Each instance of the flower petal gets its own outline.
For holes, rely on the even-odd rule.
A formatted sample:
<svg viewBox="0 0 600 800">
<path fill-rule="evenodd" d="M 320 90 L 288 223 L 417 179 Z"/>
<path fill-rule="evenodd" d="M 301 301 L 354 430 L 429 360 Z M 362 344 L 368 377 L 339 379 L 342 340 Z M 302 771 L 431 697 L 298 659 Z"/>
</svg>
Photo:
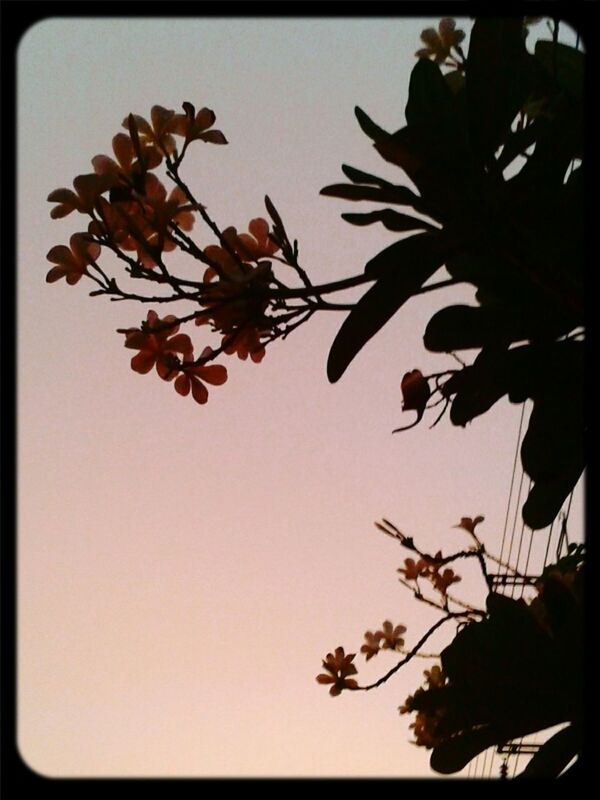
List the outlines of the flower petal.
<svg viewBox="0 0 600 800">
<path fill-rule="evenodd" d="M 146 351 L 141 351 L 131 359 L 131 368 L 135 371 L 141 374 L 146 374 L 150 372 L 155 363 L 156 359 L 153 353 Z"/>
<path fill-rule="evenodd" d="M 185 396 L 189 394 L 191 386 L 191 382 L 188 376 L 184 372 L 176 378 L 174 385 L 175 389 L 180 395 Z"/>
<path fill-rule="evenodd" d="M 202 108 L 197 113 L 194 122 L 194 128 L 199 131 L 205 130 L 213 125 L 216 120 L 216 116 L 212 110 L 207 108 Z"/>
<path fill-rule="evenodd" d="M 46 283 L 53 283 L 64 277 L 66 274 L 64 267 L 60 266 L 55 266 L 47 273 L 46 278 Z"/>
<path fill-rule="evenodd" d="M 48 252 L 46 257 L 50 262 L 72 268 L 76 266 L 76 263 L 73 255 L 70 249 L 64 245 L 57 245 Z"/>
<path fill-rule="evenodd" d="M 167 340 L 165 349 L 171 352 L 176 352 L 184 354 L 191 353 L 193 350 L 193 345 L 188 334 L 181 334 L 177 334 L 171 337 Z"/>
<path fill-rule="evenodd" d="M 223 133 L 219 130 L 215 129 L 198 134 L 196 138 L 198 138 L 206 142 L 217 144 L 228 144 L 227 140 Z"/>
<path fill-rule="evenodd" d="M 192 395 L 195 401 L 200 404 L 205 404 L 208 399 L 208 392 L 206 388 L 202 382 L 194 376 L 195 377 L 191 377 L 191 385 Z"/>
<path fill-rule="evenodd" d="M 317 682 L 321 684 L 327 684 L 332 683 L 336 680 L 334 676 L 330 675 L 321 674 L 316 677 Z"/>
<path fill-rule="evenodd" d="M 212 365 L 206 365 L 202 367 L 201 378 L 209 384 L 218 386 L 224 384 L 227 379 L 227 370 L 225 366 L 217 364 Z"/>
</svg>

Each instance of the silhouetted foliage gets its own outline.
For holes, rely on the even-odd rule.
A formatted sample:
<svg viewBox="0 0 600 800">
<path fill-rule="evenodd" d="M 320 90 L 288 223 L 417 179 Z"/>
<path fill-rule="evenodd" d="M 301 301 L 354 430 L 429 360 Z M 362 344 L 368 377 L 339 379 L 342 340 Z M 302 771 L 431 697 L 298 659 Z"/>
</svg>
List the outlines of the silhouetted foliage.
<svg viewBox="0 0 600 800">
<path fill-rule="evenodd" d="M 525 47 L 527 19 L 476 19 L 466 57 L 460 47 L 465 37 L 450 18 L 425 31 L 410 80 L 405 126 L 390 135 L 357 107 L 357 121 L 382 159 L 403 170 L 414 189 L 343 164 L 342 170 L 351 183 L 327 185 L 320 193 L 345 200 L 383 203 L 383 209 L 341 215 L 358 228 L 377 223 L 401 237 L 366 262 L 363 274 L 324 285 L 313 284 L 272 200 L 264 198 L 271 224 L 259 216 L 249 221 L 247 233 L 219 226 L 179 174 L 190 143 L 228 144 L 211 110 L 183 102 L 183 114 L 154 105 L 149 120 L 130 113 L 112 142 L 115 159 L 102 154 L 92 158 L 93 173 L 76 176 L 72 188 L 50 192 L 53 219 L 77 212 L 88 218 L 87 227 L 48 252 L 47 282 L 92 280 L 93 294 L 145 304 L 188 303 L 193 310 L 183 317 L 149 310 L 138 326 L 120 330 L 135 373 L 153 372 L 202 406 L 209 399 L 206 384 L 217 386 L 228 380 L 225 366 L 211 362 L 224 355 L 260 363 L 270 343 L 287 336 L 321 310 L 350 310 L 331 347 L 327 367 L 329 380 L 338 381 L 360 350 L 413 296 L 463 282 L 474 286 L 476 305 L 450 305 L 435 312 L 424 330 L 424 347 L 433 352 L 478 351 L 470 364 L 431 375 L 410 368 L 401 379 L 402 410 L 417 413 L 411 428 L 440 400 L 454 425 L 465 426 L 505 396 L 513 403 L 534 402 L 520 456 L 533 485 L 522 510 L 524 523 L 536 530 L 551 524 L 578 481 L 585 465 L 583 400 L 584 342 L 583 295 L 583 53 L 556 41 L 538 41 L 532 54 Z M 431 767 L 442 773 L 456 772 L 484 749 L 550 726 L 569 723 L 545 743 L 523 771 L 523 777 L 557 777 L 582 750 L 582 619 L 584 548 L 571 545 L 566 556 L 533 580 L 491 554 L 474 532 L 484 517 L 463 517 L 458 526 L 471 535 L 473 546 L 450 555 L 426 553 L 385 519 L 378 527 L 410 552 L 398 579 L 417 599 L 438 610 L 440 617 L 410 649 L 405 647 L 406 626 L 385 620 L 380 629 L 367 631 L 360 651 L 368 661 L 384 650 L 403 653 L 403 658 L 376 682 L 361 687 L 353 654 L 339 646 L 325 657 L 318 682 L 329 686 L 330 695 L 377 688 L 417 655 L 434 632 L 449 621 L 461 624 L 455 639 L 441 654 L 441 663 L 424 672 L 427 685 L 408 697 L 400 712 L 415 713 L 414 742 L 432 750 Z M 448 591 L 462 579 L 452 568 L 463 558 L 477 561 L 488 591 L 486 609 L 477 608 Z M 499 595 L 487 569 L 490 560 L 534 587 L 538 595 L 528 602 Z M 221 342 L 198 349 L 181 325 L 210 326 Z M 98 258 L 110 254 L 128 282 L 152 286 L 150 294 L 124 287 Z M 326 296 L 367 283 L 372 284 L 357 303 L 334 303 Z M 216 242 L 200 248 L 191 233 L 199 218 Z M 174 275 L 168 254 L 183 254 L 195 272 Z M 161 166 L 174 187 L 170 194 L 154 172 Z M 444 268 L 447 274 L 434 284 L 429 281 Z"/>
<path fill-rule="evenodd" d="M 428 220 L 388 208 L 363 214 L 343 214 L 344 219 L 357 226 L 381 222 L 387 229 L 402 232 L 424 230 L 387 247 L 365 265 L 365 274 L 376 281 L 346 318 L 330 350 L 328 378 L 336 382 L 362 347 L 414 295 L 423 291 L 431 277 L 444 266 L 453 280 L 474 285 L 478 306 L 450 306 L 433 315 L 424 333 L 425 347 L 434 352 L 480 349 L 474 362 L 434 387 L 451 404 L 450 421 L 463 426 L 486 411 L 504 395 L 517 404 L 530 397 L 534 407 L 522 453 L 523 466 L 534 484 L 523 510 L 524 522 L 535 530 L 550 525 L 584 469 L 583 370 L 583 220 L 583 121 L 582 94 L 584 55 L 576 49 L 556 42 L 540 41 L 531 55 L 525 47 L 522 19 L 477 19 L 472 28 L 468 56 L 447 73 L 426 56 L 419 60 L 411 73 L 405 127 L 390 135 L 357 108 L 357 121 L 383 159 L 403 169 L 420 194 L 344 165 L 343 170 L 353 183 L 324 187 L 322 194 L 353 200 L 368 200 L 410 207 Z"/>
</svg>

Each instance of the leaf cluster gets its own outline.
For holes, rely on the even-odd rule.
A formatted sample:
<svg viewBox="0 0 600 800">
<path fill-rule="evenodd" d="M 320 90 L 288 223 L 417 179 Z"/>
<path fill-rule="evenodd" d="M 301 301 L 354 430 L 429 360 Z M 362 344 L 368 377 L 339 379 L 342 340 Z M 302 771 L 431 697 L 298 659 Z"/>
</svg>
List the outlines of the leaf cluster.
<svg viewBox="0 0 600 800">
<path fill-rule="evenodd" d="M 345 320 L 329 350 L 328 379 L 337 381 L 360 350 L 410 298 L 426 289 L 428 281 L 444 266 L 453 281 L 473 284 L 477 305 L 450 305 L 432 316 L 424 333 L 424 345 L 432 352 L 480 351 L 472 364 L 453 374 L 441 388 L 454 424 L 465 425 L 506 395 L 512 403 L 532 399 L 533 411 L 521 453 L 524 468 L 535 484 L 523 509 L 524 522 L 535 530 L 550 525 L 584 469 L 583 372 L 583 113 L 582 96 L 584 54 L 556 41 L 538 41 L 533 54 L 525 48 L 522 18 L 475 20 L 465 63 L 446 75 L 435 61 L 422 57 L 411 72 L 405 126 L 391 135 L 373 122 L 363 110 L 355 109 L 359 124 L 383 159 L 402 169 L 417 191 L 348 166 L 341 167 L 352 183 L 326 186 L 321 194 L 357 201 L 365 200 L 395 206 L 360 214 L 343 214 L 348 222 L 361 226 L 378 223 L 403 236 L 367 262 L 364 273 L 375 281 Z"/>
</svg>

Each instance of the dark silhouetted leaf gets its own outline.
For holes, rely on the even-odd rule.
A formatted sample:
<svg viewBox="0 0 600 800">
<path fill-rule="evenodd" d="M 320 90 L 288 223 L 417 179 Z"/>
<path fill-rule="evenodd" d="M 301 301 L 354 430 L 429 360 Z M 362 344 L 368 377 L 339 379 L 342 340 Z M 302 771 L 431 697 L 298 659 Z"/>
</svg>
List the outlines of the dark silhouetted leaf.
<svg viewBox="0 0 600 800">
<path fill-rule="evenodd" d="M 571 462 L 563 467 L 561 473 L 551 478 L 538 479 L 530 491 L 522 510 L 522 515 L 524 523 L 533 530 L 538 530 L 548 527 L 555 520 L 569 495 L 575 487 L 581 476 L 585 467 L 585 459 L 582 455 L 580 460 Z"/>
<path fill-rule="evenodd" d="M 416 257 L 411 261 L 401 258 L 402 247 L 395 250 L 393 254 L 385 256 L 383 274 L 374 286 L 369 289 L 352 310 L 342 325 L 334 341 L 330 351 L 327 366 L 328 379 L 333 383 L 338 380 L 356 355 L 371 337 L 375 335 L 394 314 L 431 276 L 443 264 L 443 257 L 432 252 L 431 241 L 423 242 L 420 254 L 412 251 Z M 396 246 L 406 244 L 400 241 Z"/>
<path fill-rule="evenodd" d="M 413 267 L 421 272 L 429 270 L 431 276 L 444 262 L 446 254 L 441 246 L 439 234 L 426 232 L 403 239 L 390 245 L 371 259 L 365 266 L 365 274 L 374 277 L 379 277 L 390 272 L 399 270 L 408 273 Z M 420 288 L 421 283 L 415 288 Z"/>
<path fill-rule="evenodd" d="M 364 133 L 371 139 L 376 142 L 383 138 L 387 137 L 389 134 L 377 125 L 370 118 L 360 107 L 356 106 L 355 109 L 355 114 L 359 124 Z"/>
<path fill-rule="evenodd" d="M 436 313 L 429 321 L 424 336 L 424 344 L 427 349 L 434 352 L 450 352 L 461 349 L 480 348 L 496 342 L 512 341 L 522 337 L 526 327 L 526 321 L 504 306 L 477 307 L 458 305 L 447 307 Z"/>
<path fill-rule="evenodd" d="M 456 221 L 464 204 L 460 198 L 467 192 L 470 184 L 470 173 L 463 149 L 451 143 L 449 137 L 429 128 L 406 126 L 393 134 L 377 142 L 374 147 L 385 160 L 401 168 L 416 186 L 420 193 L 419 204 L 413 203 L 414 208 L 435 219 L 442 220 L 447 218 Z"/>
<path fill-rule="evenodd" d="M 136 120 L 134 115 L 130 113 L 127 119 L 128 129 L 134 151 L 139 162 L 143 164 L 143 159 Z"/>
<path fill-rule="evenodd" d="M 508 344 L 538 337 L 554 338 L 561 334 L 567 333 L 571 328 L 569 321 L 562 320 L 557 316 L 550 316 L 538 307 L 525 304 L 521 306 L 516 302 L 512 304 L 504 303 L 493 303 L 479 307 L 458 305 L 446 307 L 435 314 L 428 323 L 424 336 L 424 344 L 427 349 L 434 352 L 451 352 L 456 350 L 485 347 L 494 344 Z"/>
<path fill-rule="evenodd" d="M 553 778 L 558 776 L 566 767 L 574 756 L 580 752 L 582 745 L 580 733 L 575 726 L 570 725 L 555 734 L 543 744 L 538 752 L 533 756 L 524 770 L 519 774 L 518 778 Z"/>
<path fill-rule="evenodd" d="M 453 122 L 454 110 L 454 100 L 453 95 L 438 65 L 429 59 L 419 59 L 411 72 L 409 87 L 409 96 L 405 112 L 406 119 L 408 126 L 427 127 L 435 129 L 440 137 L 447 137 L 452 134 L 451 126 Z"/>
<path fill-rule="evenodd" d="M 549 75 L 557 82 L 561 89 L 565 90 L 576 102 L 581 102 L 583 98 L 583 92 L 585 57 L 583 53 L 570 46 L 560 43 L 555 43 L 547 40 L 537 41 L 535 48 L 535 56 L 543 66 Z"/>
<path fill-rule="evenodd" d="M 265 206 L 274 224 L 282 230 L 283 230 L 283 224 L 281 218 L 272 202 L 268 196 L 265 196 Z"/>
<path fill-rule="evenodd" d="M 456 95 L 464 89 L 465 83 L 465 78 L 463 74 L 460 70 L 454 70 L 444 74 L 443 77 L 446 83 L 454 95 Z"/>
<path fill-rule="evenodd" d="M 488 411 L 502 396 L 508 392 L 508 383 L 506 375 L 506 362 L 505 351 L 492 348 L 484 348 L 471 366 L 459 373 L 445 385 L 445 391 L 452 390 L 456 385 L 457 393 L 452 403 L 450 414 L 453 425 L 464 426 L 474 418 Z"/>
<path fill-rule="evenodd" d="M 360 214 L 346 213 L 341 215 L 344 220 L 352 224 L 362 226 L 369 225 L 380 221 L 387 229 L 396 232 L 403 232 L 411 230 L 435 230 L 435 228 L 427 222 L 414 217 L 402 214 L 389 209 Z"/>
<path fill-rule="evenodd" d="M 482 728 L 462 733 L 448 740 L 434 748 L 430 759 L 430 765 L 432 769 L 439 773 L 447 775 L 460 771 L 474 758 L 489 747 L 498 743 L 498 732 L 495 727 L 487 726 Z"/>
<path fill-rule="evenodd" d="M 354 183 L 375 185 L 383 187 L 390 187 L 394 185 L 383 179 L 350 166 L 343 164 L 342 166 L 342 170 L 347 177 Z"/>
<path fill-rule="evenodd" d="M 550 479 L 559 476 L 564 468 L 573 463 L 579 464 L 583 457 L 583 401 L 580 384 L 575 383 L 577 378 L 581 379 L 581 375 L 573 374 L 574 384 L 569 392 L 562 387 L 557 387 L 534 400 L 534 407 L 531 413 L 528 429 L 522 443 L 521 454 L 524 469 L 533 480 Z M 556 375 L 557 382 L 565 377 L 561 375 Z"/>
<path fill-rule="evenodd" d="M 528 59 L 533 58 L 527 54 L 522 35 L 522 18 L 516 16 L 500 19 L 485 17 L 477 18 L 471 30 L 466 79 L 466 91 L 471 148 L 479 163 L 488 163 L 510 129 L 510 125 L 529 94 L 531 82 L 531 70 Z"/>
<path fill-rule="evenodd" d="M 406 187 L 398 186 L 381 187 L 365 186 L 346 184 L 334 184 L 325 187 L 319 191 L 321 195 L 330 196 L 355 201 L 367 200 L 377 202 L 388 203 L 392 203 L 400 205 L 409 205 L 413 206 L 419 203 L 419 197 Z"/>
<path fill-rule="evenodd" d="M 503 170 L 518 156 L 534 143 L 539 132 L 539 125 L 536 121 L 520 130 L 512 132 L 505 141 L 502 151 L 496 161 L 498 169 Z"/>
</svg>

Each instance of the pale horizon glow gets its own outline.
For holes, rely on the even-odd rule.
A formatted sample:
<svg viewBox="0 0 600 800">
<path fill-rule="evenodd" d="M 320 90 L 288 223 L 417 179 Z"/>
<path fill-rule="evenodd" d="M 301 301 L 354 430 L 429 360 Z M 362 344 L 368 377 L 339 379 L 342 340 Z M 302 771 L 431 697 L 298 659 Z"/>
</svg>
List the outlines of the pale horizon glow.
<svg viewBox="0 0 600 800">
<path fill-rule="evenodd" d="M 429 549 L 451 551 L 467 543 L 454 527 L 462 516 L 485 515 L 480 536 L 500 548 L 521 408 L 504 401 L 463 430 L 445 421 L 392 436 L 391 431 L 403 423 L 399 382 L 409 368 L 432 372 L 455 366 L 451 358 L 425 352 L 421 337 L 432 311 L 451 301 L 473 301 L 468 287 L 414 299 L 367 345 L 337 385 L 327 384 L 326 355 L 345 314 L 323 314 L 272 348 L 259 366 L 228 357 L 229 380 L 201 408 L 152 374 L 133 373 L 118 328 L 138 326 L 148 308 L 89 297 L 84 285 L 45 284 L 48 250 L 82 228 L 82 217 L 51 221 L 48 193 L 91 169 L 92 156 L 111 153 L 110 141 L 129 112 L 148 117 L 153 104 L 179 109 L 184 100 L 213 109 L 228 146 L 192 145 L 181 172 L 221 226 L 246 230 L 249 219 L 265 215 L 263 195 L 273 198 L 313 280 L 320 283 L 360 273 L 367 260 L 397 237 L 379 226 L 352 227 L 339 214 L 372 207 L 318 196 L 323 185 L 343 181 L 342 162 L 399 182 L 400 172 L 379 158 L 353 118 L 356 104 L 389 131 L 403 126 L 409 75 L 421 33 L 434 19 L 55 19 L 42 20 L 25 34 L 18 51 L 19 498 L 18 503 L 18 746 L 30 769 L 50 777 L 432 777 L 428 751 L 411 745 L 410 718 L 396 711 L 433 662 L 416 659 L 382 688 L 333 698 L 315 680 L 325 654 L 339 645 L 358 653 L 365 633 L 388 619 L 407 626 L 406 645 L 413 645 L 436 617 L 398 584 L 396 571 L 408 554 L 373 527 L 384 516 Z M 367 664 L 357 655 L 360 679 L 376 679 L 393 665 L 394 657 L 384 652 Z M 579 486 L 571 510 L 570 535 L 582 537 L 582 492 Z M 466 567 L 461 592 L 475 600 L 483 596 L 480 582 Z M 453 632 L 450 628 L 430 640 L 438 653 Z M 203 247 L 214 242 L 198 222 L 193 232 Z M 187 331 L 199 343 L 201 329 Z"/>
</svg>

